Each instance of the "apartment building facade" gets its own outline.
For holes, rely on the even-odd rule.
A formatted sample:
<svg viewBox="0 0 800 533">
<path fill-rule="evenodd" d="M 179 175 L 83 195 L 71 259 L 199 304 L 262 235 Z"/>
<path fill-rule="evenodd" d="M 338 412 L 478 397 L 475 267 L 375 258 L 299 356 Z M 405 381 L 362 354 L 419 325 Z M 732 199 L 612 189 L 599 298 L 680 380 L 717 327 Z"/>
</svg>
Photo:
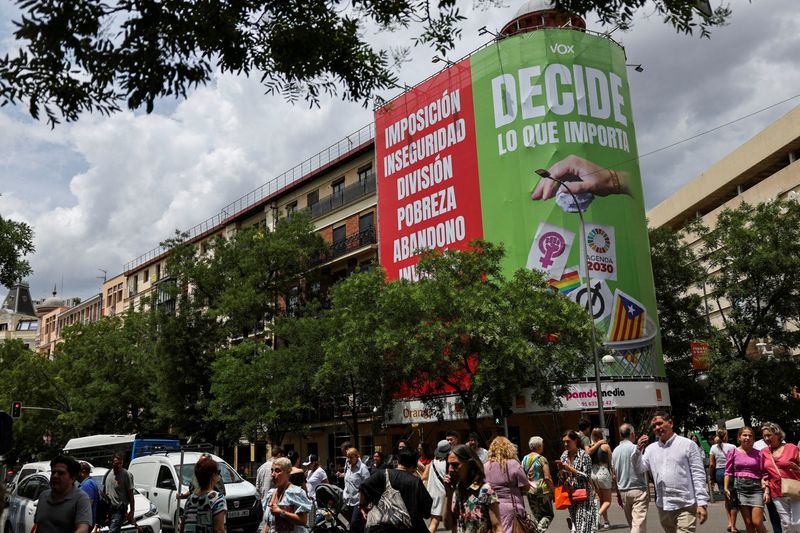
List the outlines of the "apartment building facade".
<svg viewBox="0 0 800 533">
<path fill-rule="evenodd" d="M 735 208 L 742 203 L 757 204 L 778 199 L 800 201 L 800 106 L 797 106 L 703 172 L 649 211 L 648 218 L 651 227 L 667 226 L 678 230 L 693 219 L 700 218 L 705 225 L 712 228 L 721 211 Z M 704 294 L 704 308 L 712 324 L 723 329 L 722 316 L 729 304 L 722 302 L 722 308 L 700 288 L 696 288 L 699 294 Z M 748 351 L 755 354 L 761 349 L 768 348 L 766 339 L 754 339 Z M 690 245 L 697 250 L 704 243 L 693 235 Z"/>
</svg>

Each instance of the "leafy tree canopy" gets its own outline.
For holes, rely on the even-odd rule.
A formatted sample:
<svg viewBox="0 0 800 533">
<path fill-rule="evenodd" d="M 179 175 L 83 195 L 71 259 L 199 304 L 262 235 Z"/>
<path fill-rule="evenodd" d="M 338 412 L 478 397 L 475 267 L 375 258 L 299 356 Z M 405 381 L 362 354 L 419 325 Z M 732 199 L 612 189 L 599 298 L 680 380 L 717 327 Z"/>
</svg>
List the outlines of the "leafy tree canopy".
<svg viewBox="0 0 800 533">
<path fill-rule="evenodd" d="M 54 361 L 57 380 L 62 383 L 69 403 L 69 409 L 58 418 L 75 436 L 98 433 L 131 433 L 151 431 L 153 420 L 152 410 L 155 399 L 152 389 L 155 338 L 149 315 L 130 310 L 122 316 L 111 317 L 89 324 L 77 323 L 64 329 L 64 342 L 57 345 Z"/>
<path fill-rule="evenodd" d="M 10 406 L 12 401 L 21 401 L 23 406 L 41 407 L 54 410 L 24 410 L 21 417 L 13 421 L 13 448 L 6 457 L 6 462 L 10 464 L 38 459 L 39 453 L 43 452 L 53 454 L 64 444 L 62 437 L 65 433 L 63 427 L 58 421 L 59 411 L 64 412 L 70 410 L 69 397 L 66 390 L 69 386 L 57 377 L 54 362 L 48 358 L 27 349 L 20 340 L 0 341 L 0 405 Z"/>
<path fill-rule="evenodd" d="M 34 251 L 33 240 L 33 231 L 30 226 L 22 222 L 17 222 L 0 216 L 0 285 L 10 286 L 33 273 L 28 261 L 23 258 Z"/>
<path fill-rule="evenodd" d="M 696 372 L 692 367 L 690 343 L 696 341 L 715 343 L 717 332 L 710 324 L 702 309 L 702 292 L 698 290 L 705 280 L 705 269 L 689 245 L 688 229 L 677 232 L 668 227 L 650 229 L 649 236 L 652 268 L 655 284 L 661 343 L 670 390 L 673 416 L 686 428 L 709 427 L 714 421 L 715 397 L 708 394 L 708 389 L 696 380 Z"/>
<path fill-rule="evenodd" d="M 408 293 L 399 292 L 393 296 L 407 298 L 414 310 L 413 318 L 394 325 L 403 341 L 404 375 L 411 376 L 413 385 L 431 408 L 441 408 L 441 391 L 451 391 L 458 395 L 473 429 L 477 429 L 477 418 L 481 410 L 490 407 L 508 407 L 513 398 L 525 387 L 533 387 L 534 401 L 544 405 L 554 405 L 557 394 L 565 392 L 568 382 L 582 376 L 591 360 L 591 323 L 583 309 L 549 287 L 539 273 L 521 269 L 510 279 L 501 274 L 500 265 L 504 252 L 501 246 L 475 240 L 468 251 L 426 252 L 418 264 L 420 282 L 402 285 Z"/>
<path fill-rule="evenodd" d="M 320 317 L 328 325 L 324 326 L 329 335 L 320 343 L 324 357 L 314 375 L 314 386 L 319 396 L 333 400 L 335 409 L 350 413 L 346 420 L 354 442 L 358 442 L 359 431 L 358 420 L 375 412 L 382 414 L 391 403 L 392 395 L 403 382 L 403 376 L 398 373 L 400 368 L 397 353 L 398 337 L 401 333 L 394 318 L 408 311 L 407 307 L 393 306 L 385 296 L 392 291 L 386 283 L 383 269 L 377 268 L 367 272 L 356 273 L 333 287 L 330 294 L 331 308 Z"/>
<path fill-rule="evenodd" d="M 674 406 L 688 413 L 700 406 L 722 417 L 742 416 L 746 422 L 773 420 L 793 423 L 800 415 L 800 402 L 791 397 L 792 387 L 799 386 L 800 360 L 792 354 L 800 345 L 800 206 L 796 202 L 779 201 L 754 205 L 742 203 L 738 207 L 721 211 L 713 228 L 697 222 L 676 234 L 665 228 L 651 232 L 654 270 L 660 319 Z M 707 293 L 709 310 L 714 322 L 705 337 L 713 347 L 707 403 L 703 401 L 703 393 L 697 389 L 687 350 L 690 337 L 703 339 L 704 321 L 701 294 Z M 772 356 L 764 356 L 756 345 L 763 341 L 771 350 Z"/>
<path fill-rule="evenodd" d="M 289 1 L 212 1 L 165 0 L 157 2 L 86 0 L 16 0 L 22 11 L 14 36 L 21 46 L 18 52 L 0 59 L 0 103 L 24 102 L 35 119 L 43 113 L 52 126 L 64 119 L 74 121 L 85 111 L 110 114 L 123 108 L 153 110 L 156 99 L 168 96 L 184 98 L 191 89 L 208 82 L 216 71 L 258 75 L 268 92 L 280 93 L 292 102 L 302 99 L 317 105 L 321 95 L 341 93 L 342 98 L 366 103 L 376 92 L 397 86 L 388 51 L 375 49 L 365 37 L 367 25 L 382 31 L 413 26 L 420 28 L 414 42 L 432 45 L 439 52 L 449 51 L 460 34 L 459 24 L 464 20 L 453 0 L 417 1 L 358 0 L 348 4 L 335 0 L 299 2 Z M 701 16 L 694 8 L 696 0 L 557 0 L 558 5 L 583 15 L 595 11 L 604 22 L 627 27 L 636 12 L 652 2 L 663 19 L 681 32 L 708 34 L 708 28 L 725 22 L 730 10 L 719 7 L 712 17 Z M 477 0 L 478 5 L 493 6 L 496 0 Z"/>
</svg>

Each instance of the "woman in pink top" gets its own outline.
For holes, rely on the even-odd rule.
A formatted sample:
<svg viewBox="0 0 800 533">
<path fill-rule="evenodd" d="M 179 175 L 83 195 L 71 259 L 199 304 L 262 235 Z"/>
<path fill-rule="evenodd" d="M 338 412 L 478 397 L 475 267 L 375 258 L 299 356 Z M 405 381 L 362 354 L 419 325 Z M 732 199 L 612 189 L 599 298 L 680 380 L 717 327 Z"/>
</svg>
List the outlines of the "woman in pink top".
<svg viewBox="0 0 800 533">
<path fill-rule="evenodd" d="M 782 533 L 800 533 L 800 500 L 793 500 L 781 494 L 781 478 L 800 480 L 800 453 L 794 444 L 784 443 L 785 434 L 778 424 L 767 422 L 762 427 L 762 435 L 767 446 L 761 450 L 762 456 L 762 467 L 765 472 L 765 479 L 767 486 L 766 501 L 773 500 L 780 516 Z"/>
<path fill-rule="evenodd" d="M 730 500 L 732 489 L 735 489 L 739 503 L 739 510 L 744 521 L 748 533 L 765 533 L 766 529 L 763 522 L 764 498 L 762 460 L 761 453 L 753 448 L 755 437 L 754 429 L 747 427 L 742 427 L 738 433 L 738 441 L 740 446 L 728 452 L 726 458 L 724 480 L 724 491 L 726 498 Z"/>
</svg>

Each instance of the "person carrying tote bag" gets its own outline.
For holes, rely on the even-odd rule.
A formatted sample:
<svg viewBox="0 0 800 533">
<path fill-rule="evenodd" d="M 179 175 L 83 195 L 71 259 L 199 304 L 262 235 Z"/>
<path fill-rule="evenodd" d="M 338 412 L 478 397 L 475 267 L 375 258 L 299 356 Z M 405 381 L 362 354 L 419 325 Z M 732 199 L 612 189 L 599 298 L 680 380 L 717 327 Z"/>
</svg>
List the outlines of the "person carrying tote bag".
<svg viewBox="0 0 800 533">
<path fill-rule="evenodd" d="M 762 425 L 762 436 L 767 446 L 761 450 L 762 458 L 762 467 L 766 472 L 765 483 L 765 502 L 773 501 L 780 517 L 782 533 L 800 533 L 800 452 L 794 444 L 783 442 L 785 435 L 782 429 L 777 424 L 769 422 Z"/>
</svg>

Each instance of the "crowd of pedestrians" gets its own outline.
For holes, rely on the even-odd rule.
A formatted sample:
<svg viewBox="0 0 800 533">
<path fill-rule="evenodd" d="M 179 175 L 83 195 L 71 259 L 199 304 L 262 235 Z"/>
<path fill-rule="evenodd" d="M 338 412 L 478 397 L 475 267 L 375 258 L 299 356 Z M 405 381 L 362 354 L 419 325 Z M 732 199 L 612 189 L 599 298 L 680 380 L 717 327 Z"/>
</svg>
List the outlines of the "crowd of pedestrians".
<svg viewBox="0 0 800 533">
<path fill-rule="evenodd" d="M 435 533 L 440 526 L 458 533 L 544 533 L 554 521 L 554 507 L 568 510 L 567 527 L 574 533 L 592 533 L 611 527 L 608 515 L 614 492 L 632 533 L 646 532 L 652 481 L 658 520 L 665 533 L 691 533 L 708 518 L 709 479 L 724 496 L 727 531 L 736 533 L 737 516 L 741 516 L 748 533 L 765 533 L 767 516 L 774 533 L 800 533 L 800 450 L 786 441 L 784 432 L 776 423 L 764 423 L 759 431 L 743 426 L 736 435 L 736 444 L 729 444 L 727 431 L 719 430 L 707 456 L 698 437 L 686 438 L 676 433 L 670 413 L 657 410 L 650 422 L 651 435 L 639 435 L 629 422 L 619 426 L 619 445 L 612 449 L 604 433 L 582 418 L 577 429 L 562 433 L 563 451 L 553 467 L 545 456 L 542 436 L 532 436 L 528 442 L 529 452 L 521 459 L 516 445 L 503 436 L 494 437 L 485 449 L 478 434 L 471 433 L 463 445 L 457 432 L 451 431 L 431 451 L 422 443 L 415 448 L 402 440 L 390 460 L 381 450 L 371 454 L 368 467 L 358 450 L 347 441 L 340 449 L 346 460 L 341 472 L 327 473 L 314 453 L 302 460 L 297 453 L 273 446 L 270 459 L 256 473 L 256 488 L 264 509 L 262 533 L 307 533 L 320 522 L 319 508 L 326 508 L 335 498 L 317 503 L 318 489 L 339 483 L 341 528 L 356 533 Z M 122 466 L 122 457 L 115 457 L 99 488 L 90 476 L 91 466 L 61 455 L 51 462 L 51 489 L 40 495 L 35 520 L 37 533 L 69 531 L 88 533 L 95 529 L 100 498 L 108 505 L 110 531 L 115 533 L 125 521 L 133 524 L 133 479 Z M 189 493 L 179 496 L 187 499 L 179 533 L 224 533 L 227 509 L 224 490 L 220 490 L 220 466 L 207 454 L 197 462 Z"/>
</svg>

